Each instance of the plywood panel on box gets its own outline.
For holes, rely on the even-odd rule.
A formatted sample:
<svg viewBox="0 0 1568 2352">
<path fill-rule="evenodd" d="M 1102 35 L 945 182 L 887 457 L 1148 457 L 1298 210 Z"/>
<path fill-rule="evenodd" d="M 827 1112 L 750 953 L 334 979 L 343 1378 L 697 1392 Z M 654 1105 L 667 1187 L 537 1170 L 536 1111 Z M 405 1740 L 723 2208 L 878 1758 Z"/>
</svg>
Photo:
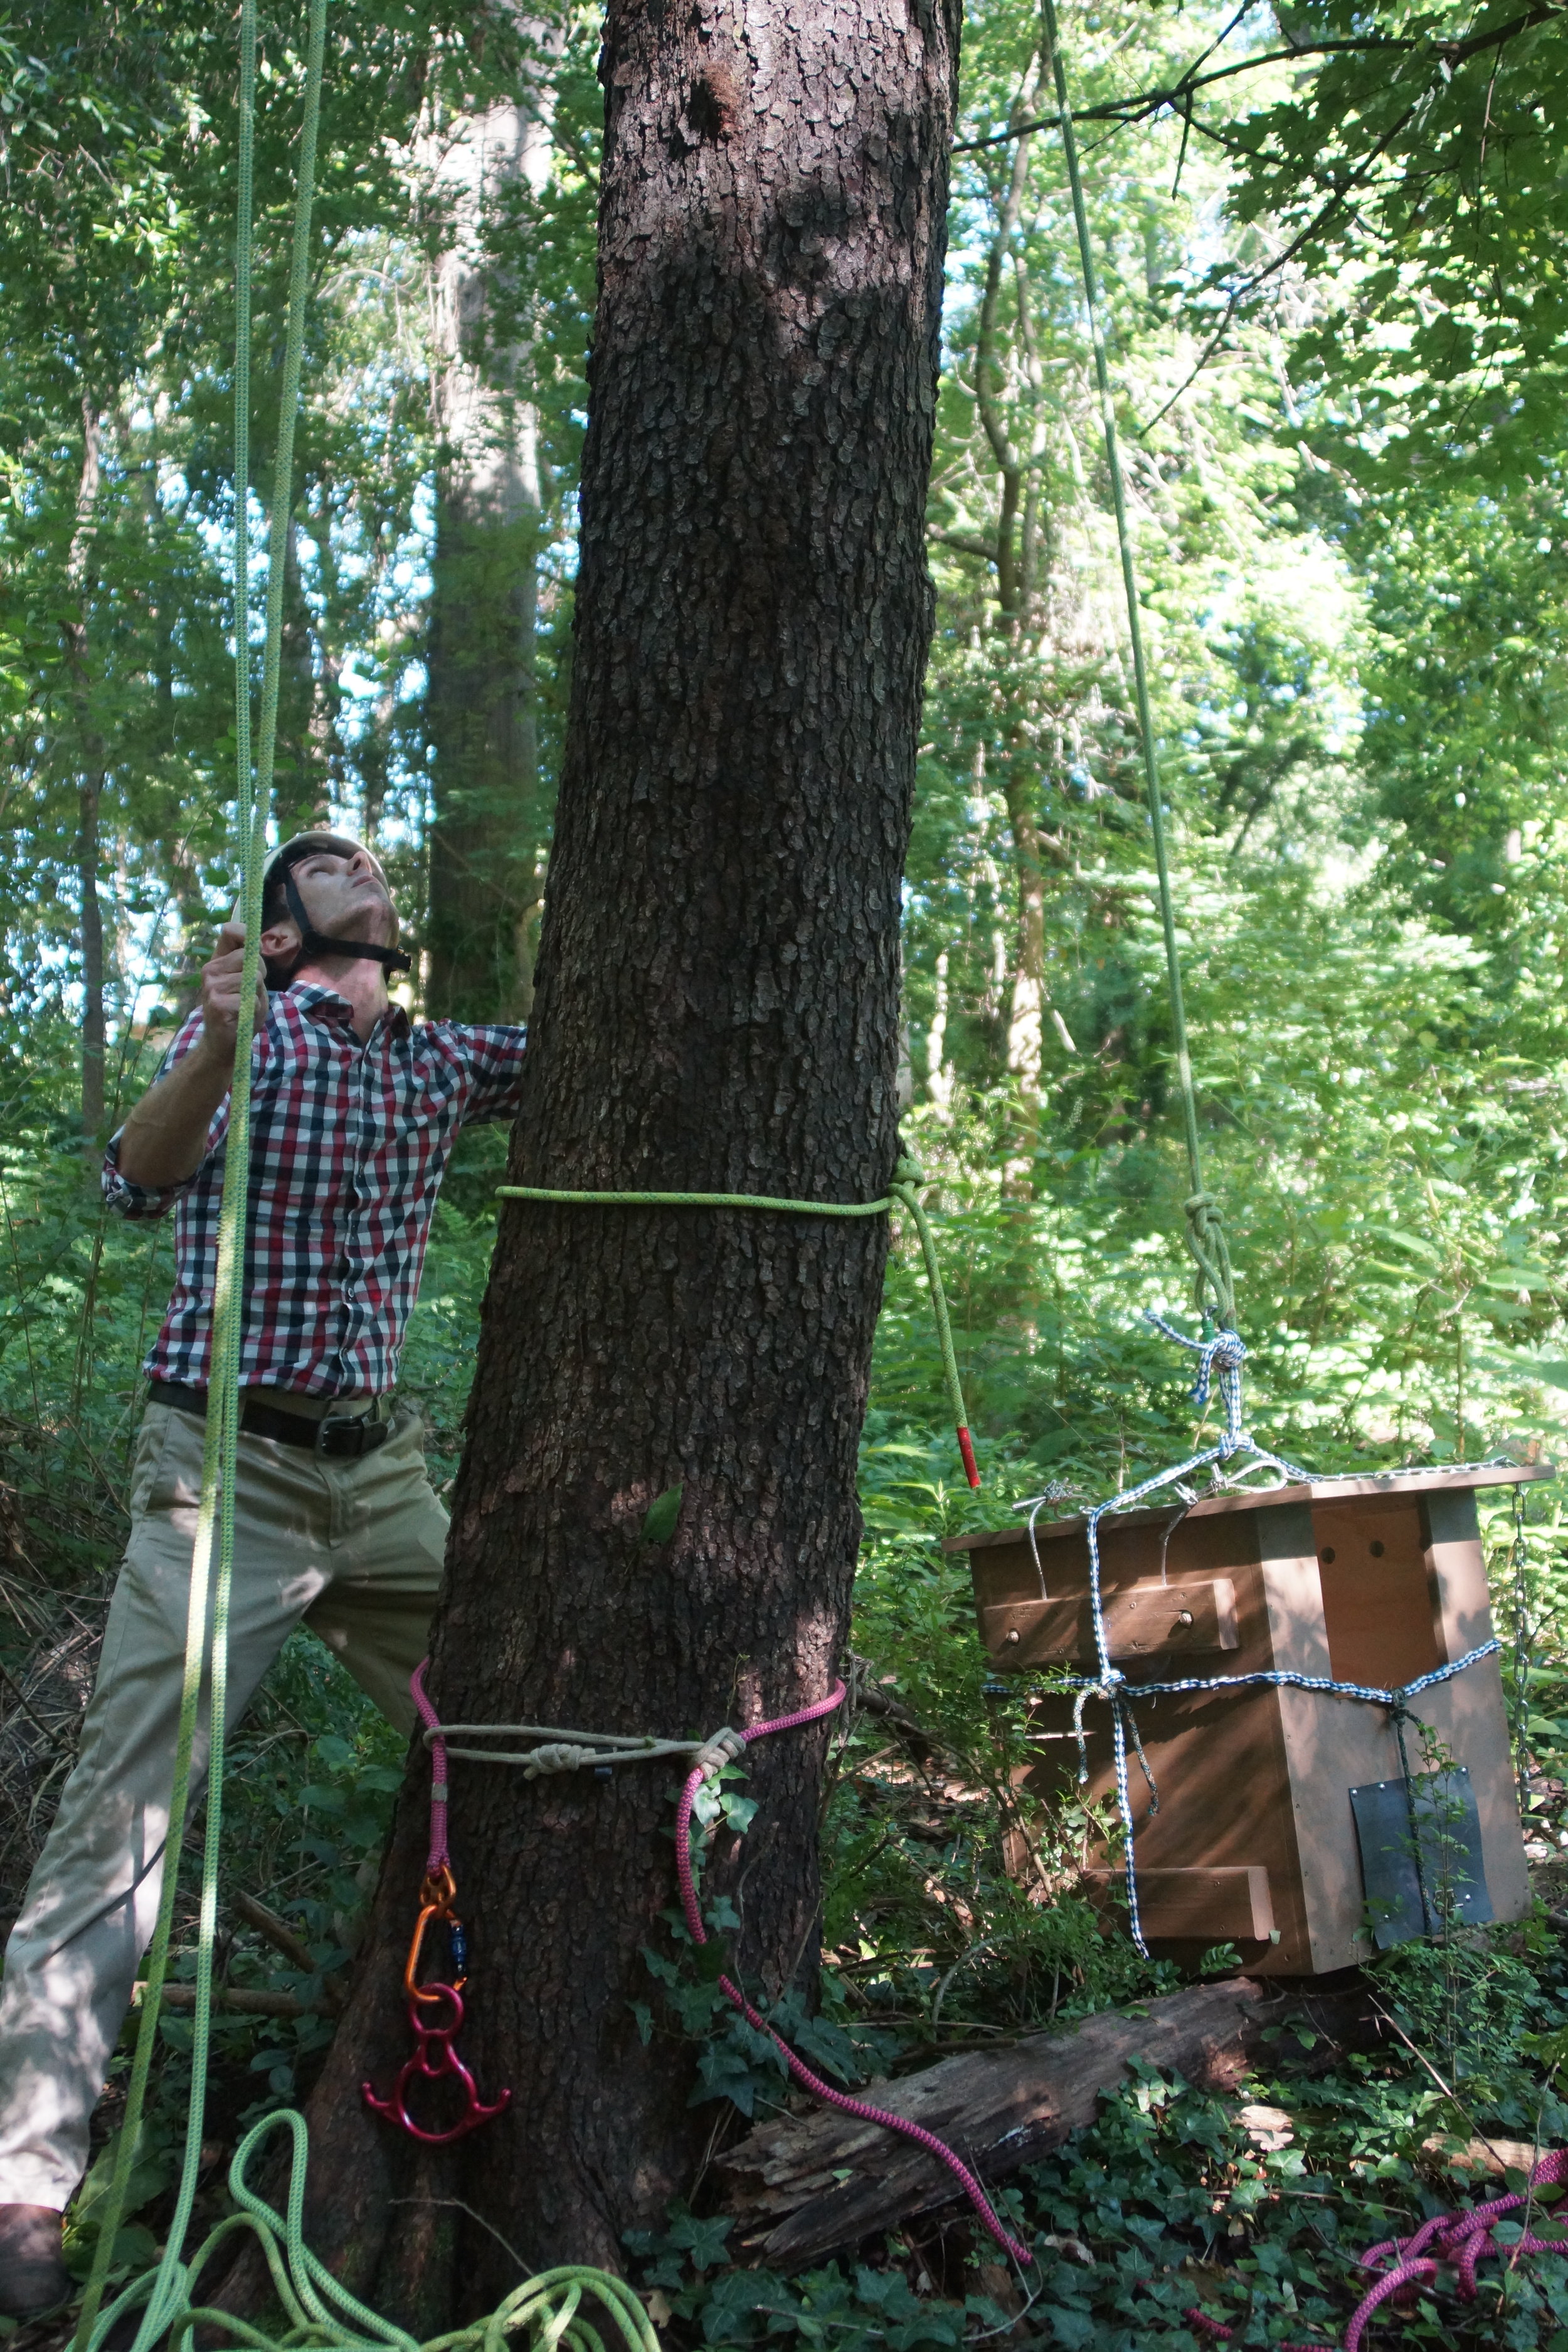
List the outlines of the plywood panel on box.
<svg viewBox="0 0 1568 2352">
<path fill-rule="evenodd" d="M 1298 1869 L 1297 1892 L 1306 1930 L 1300 1969 L 1319 1973 L 1370 1957 L 1371 1947 L 1361 1932 L 1363 1906 L 1348 1789 L 1353 1780 L 1384 1777 L 1392 1750 L 1384 1711 L 1336 1696 L 1286 1687 L 1277 1693 L 1276 1717 L 1287 1763 Z M 1311 1507 L 1305 1502 L 1265 1506 L 1257 1512 L 1257 1537 L 1275 1652 L 1281 1664 L 1308 1675 L 1328 1678 L 1332 1672 Z M 1280 1972 L 1296 1972 L 1280 1960 L 1274 1963 Z"/>
<path fill-rule="evenodd" d="M 1135 1847 L 1140 1871 L 1258 1867 L 1268 1871 L 1279 1947 L 1258 1946 L 1276 1966 L 1309 1966 L 1307 1924 L 1296 1889 L 1297 1862 L 1289 1784 L 1274 1692 L 1267 1687 L 1138 1697 L 1139 1683 L 1166 1676 L 1163 1660 L 1132 1655 L 1121 1662 L 1146 1755 L 1162 1797 L 1156 1811 L 1136 1760 L 1131 1766 Z M 1276 1662 L 1257 1550 L 1256 1512 L 1173 1519 L 1168 1513 L 1152 1528 L 1107 1527 L 1102 1532 L 1102 1572 L 1107 1596 L 1122 1588 L 1142 1589 L 1160 1574 L 1162 1546 L 1169 1537 L 1165 1569 L 1173 1586 L 1225 1580 L 1232 1589 L 1236 1648 L 1212 1661 L 1215 1670 L 1232 1675 L 1271 1667 Z M 1079 1792 L 1069 1698 L 1041 1696 L 1031 1713 L 1041 1743 L 1026 1780 L 1041 1793 L 1109 1799 L 1115 1790 L 1109 1709 L 1092 1699 L 1085 1714 L 1091 1784 Z M 1026 1545 L 994 1548 L 972 1559 L 984 1605 L 1003 1591 L 1039 1598 L 1040 1580 Z M 1081 1533 L 1040 1543 L 1041 1567 L 1052 1598 L 1074 1599 L 1087 1591 L 1089 1561 Z"/>
<path fill-rule="evenodd" d="M 1226 1574 L 1234 1563 L 1256 1561 L 1256 1547 L 1247 1519 L 1238 1525 L 1164 1513 L 1153 1526 L 1112 1520 L 1100 1529 L 1101 1589 L 1108 1604 L 1119 1590 L 1159 1588 L 1162 1583 L 1188 1585 Z M 1042 1528 L 1032 1550 L 1026 1530 L 1005 1531 L 1005 1540 L 991 1540 L 969 1551 L 976 1606 L 980 1611 L 1010 1604 L 1087 1599 L 1089 1588 L 1088 1545 L 1079 1524 L 1053 1536 Z"/>
<path fill-rule="evenodd" d="M 1418 1497 L 1412 1496 L 1359 1497 L 1315 1504 L 1312 1512 L 1331 1669 L 1335 1678 L 1394 1689 L 1418 1678 L 1445 1662 L 1436 1622 L 1436 1605 Z"/>
<path fill-rule="evenodd" d="M 1129 1762 L 1135 1854 L 1141 1880 L 1149 1871 L 1258 1866 L 1268 1871 L 1273 1897 L 1273 1926 L 1280 1931 L 1278 1965 L 1294 1973 L 1311 1967 L 1310 1930 L 1298 1888 L 1299 1866 L 1289 1782 L 1275 1693 L 1266 1690 L 1184 1694 L 1132 1703 L 1144 1753 L 1161 1796 L 1156 1811 L 1136 1758 Z M 1089 1788 L 1076 1788 L 1077 1748 L 1071 1737 L 1071 1702 L 1042 1696 L 1033 1711 L 1032 1727 L 1046 1735 L 1025 1784 L 1044 1796 L 1083 1798 L 1110 1806 L 1115 1802 L 1114 1763 L 1107 1707 L 1091 1704 L 1087 1713 Z M 1112 1857 L 1102 1848 L 1089 1859 L 1109 1869 Z"/>
<path fill-rule="evenodd" d="M 1268 1868 L 1259 1866 L 1234 1865 L 1137 1869 L 1137 1890 L 1141 1922 L 1146 1939 L 1268 1942 L 1275 1927 Z M 1087 1872 L 1086 1877 L 1098 1900 L 1112 1903 L 1125 1888 L 1125 1874 L 1119 1869 Z"/>
</svg>

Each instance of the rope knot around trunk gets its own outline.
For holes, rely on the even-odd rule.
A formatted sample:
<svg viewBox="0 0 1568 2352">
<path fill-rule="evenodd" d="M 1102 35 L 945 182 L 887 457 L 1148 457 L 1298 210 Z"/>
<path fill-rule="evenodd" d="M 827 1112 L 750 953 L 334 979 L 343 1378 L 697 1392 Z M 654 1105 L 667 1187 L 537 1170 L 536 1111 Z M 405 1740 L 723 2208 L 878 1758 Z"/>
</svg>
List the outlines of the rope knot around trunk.
<svg viewBox="0 0 1568 2352">
<path fill-rule="evenodd" d="M 744 1734 L 731 1727 L 726 1727 L 717 1731 L 696 1751 L 691 1760 L 691 1769 L 707 1780 L 716 1776 L 726 1765 L 736 1761 L 743 1755 L 747 1743 Z"/>
<path fill-rule="evenodd" d="M 532 1750 L 522 1769 L 523 1779 L 529 1780 L 602 1764 L 605 1760 L 604 1751 L 598 1748 L 562 1741 L 541 1745 Z"/>
</svg>

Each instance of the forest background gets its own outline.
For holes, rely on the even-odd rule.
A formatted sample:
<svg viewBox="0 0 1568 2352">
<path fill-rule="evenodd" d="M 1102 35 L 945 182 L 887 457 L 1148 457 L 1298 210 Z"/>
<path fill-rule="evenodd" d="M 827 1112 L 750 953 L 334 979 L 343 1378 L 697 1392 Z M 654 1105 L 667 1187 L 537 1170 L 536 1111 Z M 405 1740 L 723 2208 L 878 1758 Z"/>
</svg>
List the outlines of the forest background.
<svg viewBox="0 0 1568 2352">
<path fill-rule="evenodd" d="M 1326 1465 L 1551 1454 L 1568 1391 L 1568 26 L 1556 7 L 1069 5 L 1062 12 L 1127 457 L 1211 1187 L 1224 1202 L 1249 1350 L 1254 1427 L 1291 1455 Z M 864 1451 L 867 1528 L 857 1644 L 939 1747 L 889 1760 L 868 1731 L 842 1758 L 829 1821 L 829 2008 L 889 2037 L 879 2063 L 1130 1995 L 1153 1982 L 1069 1895 L 1073 1824 L 1058 1822 L 1051 1905 L 1005 1882 L 995 1864 L 996 1772 L 963 1592 L 931 1541 L 1046 1488 L 1075 1497 L 1186 1450 L 1188 1374 L 1141 1318 L 1182 1309 L 1184 1177 L 1110 499 L 1038 12 L 1008 0 L 969 10 L 930 560 L 939 590 L 906 898 L 907 1135 L 929 1172 L 985 1493 L 971 1500 L 943 1429 L 940 1363 L 912 1234 L 897 1236 Z M 109 1225 L 96 1168 L 104 1137 L 154 1069 L 233 890 L 231 290 L 236 140 L 233 26 L 184 0 L 0 12 L 0 1738 L 7 1742 L 0 1909 L 8 1913 L 49 1813 L 89 1678 L 121 1525 L 139 1365 L 169 1279 L 168 1233 Z M 571 647 L 575 472 L 586 404 L 600 97 L 591 11 L 334 1 L 304 404 L 285 581 L 277 825 L 331 819 L 386 858 L 417 950 L 414 1009 L 527 1019 Z M 1248 2264 L 1250 2326 L 1304 2286 L 1272 2164 L 1303 2152 L 1352 2203 L 1362 2157 L 1418 2200 L 1422 2136 L 1475 2116 L 1529 2137 L 1557 2107 L 1519 2034 L 1563 2032 L 1568 2011 L 1545 1925 L 1529 1953 L 1405 1958 L 1398 1997 L 1485 2088 L 1447 2107 L 1418 2074 L 1324 2076 L 1324 2135 L 1263 2161 L 1230 2115 L 1191 2127 L 1192 2095 L 1147 2086 L 1059 2186 L 1105 2276 L 1065 2255 L 1046 2341 L 1110 2345 L 1128 2293 L 1154 2321 L 1149 2242 Z M 401 1759 L 308 1643 L 292 1645 L 251 1724 L 230 1869 L 297 1925 L 308 1969 L 235 1925 L 231 1976 L 292 1989 L 288 2018 L 225 2025 L 230 2121 L 292 2094 L 328 2032 Z M 1543 1899 L 1561 1905 L 1568 1597 L 1552 1487 L 1535 1490 L 1527 1525 L 1494 1515 L 1500 1612 Z M 503 1138 L 467 1139 L 447 1185 L 404 1372 L 448 1476 L 459 1445 Z M 268 500 L 302 20 L 265 9 L 252 567 Z M 840 2312 L 841 2329 L 895 2334 L 886 2290 L 820 2280 L 770 2314 L 721 2299 L 722 2229 L 678 2218 L 657 2291 L 710 2341 Z M 975 2279 L 913 2249 L 901 2342 Z M 709 2042 L 702 2079 L 756 2096 L 756 2053 Z M 162 2176 L 153 2143 L 125 2263 L 154 2242 Z M 168 2026 L 167 2118 L 180 2079 L 179 2018 Z M 1525 2304 L 1491 2315 L 1544 2342 Z"/>
</svg>

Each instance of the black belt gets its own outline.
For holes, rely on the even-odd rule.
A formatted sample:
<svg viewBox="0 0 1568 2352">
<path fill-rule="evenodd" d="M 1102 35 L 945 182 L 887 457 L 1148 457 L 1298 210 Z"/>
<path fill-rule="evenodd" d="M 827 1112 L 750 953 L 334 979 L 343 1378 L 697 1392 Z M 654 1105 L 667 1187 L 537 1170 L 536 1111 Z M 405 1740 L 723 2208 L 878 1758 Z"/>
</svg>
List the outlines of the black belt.
<svg viewBox="0 0 1568 2352">
<path fill-rule="evenodd" d="M 334 1415 L 329 1412 L 320 1419 L 248 1400 L 243 1405 L 239 1425 L 242 1432 L 310 1449 L 323 1457 L 356 1459 L 379 1448 L 391 1434 L 391 1420 L 381 1416 L 383 1400 L 377 1398 L 368 1412 L 353 1415 Z M 197 1385 L 153 1379 L 150 1384 L 150 1402 L 169 1405 L 205 1421 L 207 1410 L 207 1390 Z"/>
</svg>

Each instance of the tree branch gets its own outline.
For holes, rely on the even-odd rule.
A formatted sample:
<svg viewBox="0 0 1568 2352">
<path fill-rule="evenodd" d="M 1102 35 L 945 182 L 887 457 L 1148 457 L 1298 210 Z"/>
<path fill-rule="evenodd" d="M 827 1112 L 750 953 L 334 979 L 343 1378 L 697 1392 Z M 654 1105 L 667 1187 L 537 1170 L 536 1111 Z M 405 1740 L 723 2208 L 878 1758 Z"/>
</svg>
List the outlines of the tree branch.
<svg viewBox="0 0 1568 2352">
<path fill-rule="evenodd" d="M 994 568 L 998 560 L 996 550 L 980 539 L 931 526 L 927 531 L 928 541 L 975 557 Z"/>
<path fill-rule="evenodd" d="M 1422 41 L 1405 37 L 1327 41 L 1266 52 L 1202 74 L 1194 70 L 1168 86 L 1130 94 L 1074 111 L 1074 124 L 1101 121 L 1129 124 L 1171 106 L 1186 106 L 1198 90 L 1275 63 L 1346 53 L 1367 55 L 1412 52 L 1425 47 L 1434 60 L 1452 69 L 1486 52 L 1500 49 L 1535 26 L 1563 15 L 1568 0 L 1539 0 L 1539 4 L 1506 24 L 1459 41 Z M 1054 126 L 1055 116 L 1025 121 L 984 137 L 953 144 L 953 154 L 978 152 Z"/>
<path fill-rule="evenodd" d="M 339 2011 L 324 2000 L 310 2002 L 292 1993 L 264 1988 L 242 1988 L 219 1985 L 213 1988 L 213 2007 L 237 2013 L 291 2020 L 314 2015 L 335 2017 Z M 198 1989 L 192 1983 L 165 1981 L 160 1997 L 163 2007 L 172 2010 L 195 2010 Z M 147 1990 L 144 1981 L 133 1987 L 133 1999 L 138 2005 Z"/>
<path fill-rule="evenodd" d="M 1387 129 L 1357 169 L 1340 185 L 1309 222 L 1266 267 L 1252 274 L 1231 294 L 1217 327 L 1187 376 L 1153 416 L 1133 428 L 1140 436 L 1153 429 L 1178 402 L 1217 352 L 1244 301 L 1298 253 L 1348 201 L 1358 186 L 1363 185 L 1373 165 L 1420 109 L 1419 96 Z"/>
<path fill-rule="evenodd" d="M 1204 74 L 1192 73 L 1165 87 L 1133 93 L 1072 111 L 1074 124 L 1110 121 L 1121 125 L 1179 104 L 1184 105 L 1200 90 L 1211 85 L 1258 69 L 1268 64 L 1314 55 L 1347 51 L 1365 53 L 1385 49 L 1406 51 L 1416 45 L 1408 39 L 1370 41 L 1348 40 L 1303 46 L 1300 49 L 1268 52 Z M 952 153 L 978 152 L 1043 129 L 1055 128 L 1055 115 L 1027 121 L 978 139 L 954 144 Z"/>
<path fill-rule="evenodd" d="M 232 1906 L 241 1919 L 274 1946 L 291 1966 L 308 1975 L 315 1972 L 316 1964 L 306 1945 L 282 1919 L 267 1906 L 243 1890 L 237 1890 L 232 1897 Z"/>
</svg>

